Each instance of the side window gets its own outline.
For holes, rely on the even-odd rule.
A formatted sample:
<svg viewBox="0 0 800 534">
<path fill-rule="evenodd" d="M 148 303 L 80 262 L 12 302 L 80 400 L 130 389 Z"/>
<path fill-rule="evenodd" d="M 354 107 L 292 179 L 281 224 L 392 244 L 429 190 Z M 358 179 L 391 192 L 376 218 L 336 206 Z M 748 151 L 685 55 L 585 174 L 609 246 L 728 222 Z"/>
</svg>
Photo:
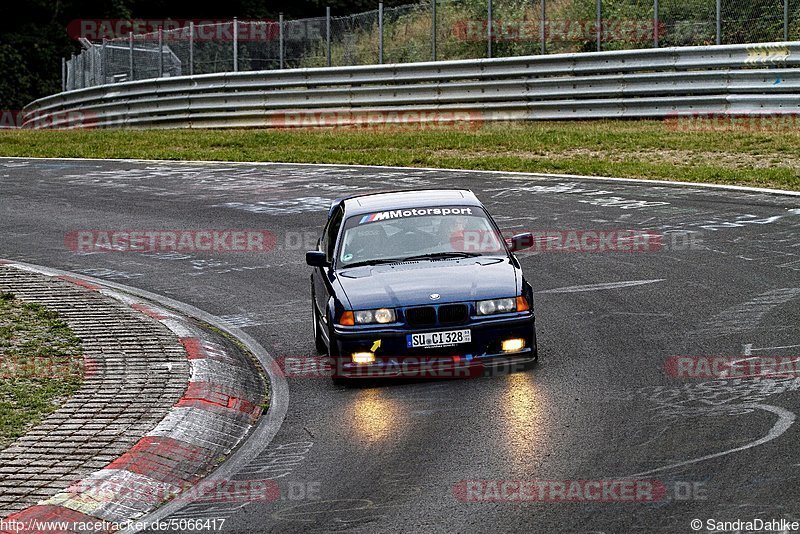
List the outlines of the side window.
<svg viewBox="0 0 800 534">
<path fill-rule="evenodd" d="M 336 240 L 341 226 L 343 215 L 342 209 L 340 207 L 331 218 L 326 228 L 321 245 L 323 250 L 326 254 L 328 261 L 332 261 L 336 244 Z"/>
</svg>

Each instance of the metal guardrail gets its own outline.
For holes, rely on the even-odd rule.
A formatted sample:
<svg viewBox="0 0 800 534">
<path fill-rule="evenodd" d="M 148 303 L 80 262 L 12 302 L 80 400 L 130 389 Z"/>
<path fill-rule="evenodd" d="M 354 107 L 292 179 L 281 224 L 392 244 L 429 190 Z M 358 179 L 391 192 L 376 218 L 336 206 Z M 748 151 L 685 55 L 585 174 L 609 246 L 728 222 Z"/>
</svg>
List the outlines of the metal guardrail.
<svg viewBox="0 0 800 534">
<path fill-rule="evenodd" d="M 391 115 L 404 114 L 404 121 L 580 119 L 619 118 L 660 118 L 698 113 L 733 114 L 775 114 L 800 113 L 800 42 L 674 48 L 440 62 L 231 73 L 165 78 L 104 85 L 61 93 L 32 102 L 25 109 L 23 128 L 138 127 L 206 128 L 229 127 L 279 127 L 382 123 Z"/>
</svg>

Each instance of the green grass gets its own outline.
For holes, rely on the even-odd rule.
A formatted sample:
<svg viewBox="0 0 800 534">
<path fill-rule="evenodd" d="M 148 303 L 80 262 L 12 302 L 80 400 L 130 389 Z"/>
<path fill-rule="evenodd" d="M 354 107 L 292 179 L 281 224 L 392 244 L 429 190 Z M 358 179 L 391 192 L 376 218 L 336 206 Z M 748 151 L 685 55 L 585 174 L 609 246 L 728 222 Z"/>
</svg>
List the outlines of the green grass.
<svg viewBox="0 0 800 534">
<path fill-rule="evenodd" d="M 83 365 L 80 341 L 56 313 L 40 305 L 21 302 L 8 293 L 0 293 L 0 448 L 6 446 L 52 412 L 81 386 L 83 375 Z"/>
<path fill-rule="evenodd" d="M 15 156 L 290 162 L 414 166 L 509 171 L 546 172 L 745 185 L 800 190 L 800 131 L 783 125 L 762 130 L 678 131 L 673 123 L 657 121 L 595 121 L 591 122 L 539 122 L 488 124 L 476 128 L 436 129 L 348 129 L 156 130 L 0 131 L 0 156 Z"/>
</svg>

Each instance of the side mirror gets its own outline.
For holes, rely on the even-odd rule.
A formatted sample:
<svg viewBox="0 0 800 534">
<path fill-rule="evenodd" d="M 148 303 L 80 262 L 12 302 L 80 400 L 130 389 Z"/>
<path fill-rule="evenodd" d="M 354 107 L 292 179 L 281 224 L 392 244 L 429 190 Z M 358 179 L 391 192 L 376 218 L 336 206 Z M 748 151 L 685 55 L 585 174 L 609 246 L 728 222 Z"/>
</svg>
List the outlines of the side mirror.
<svg viewBox="0 0 800 534">
<path fill-rule="evenodd" d="M 533 237 L 532 233 L 522 233 L 524 234 L 519 234 L 512 237 L 509 247 L 511 252 L 515 252 L 529 248 L 533 246 Z"/>
<path fill-rule="evenodd" d="M 309 266 L 316 267 L 325 267 L 329 265 L 325 253 L 320 251 L 307 251 L 306 254 L 306 262 Z"/>
</svg>

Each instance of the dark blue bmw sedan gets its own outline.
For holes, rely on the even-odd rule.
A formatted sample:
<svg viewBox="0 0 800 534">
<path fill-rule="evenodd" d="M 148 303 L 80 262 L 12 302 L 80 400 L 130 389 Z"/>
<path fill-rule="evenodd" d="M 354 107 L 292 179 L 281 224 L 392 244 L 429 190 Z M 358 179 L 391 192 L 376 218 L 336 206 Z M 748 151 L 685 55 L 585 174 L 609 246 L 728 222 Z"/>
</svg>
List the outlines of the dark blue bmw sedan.
<svg viewBox="0 0 800 534">
<path fill-rule="evenodd" d="M 316 348 L 329 356 L 335 382 L 362 377 L 446 377 L 469 375 L 476 369 L 525 366 L 537 360 L 537 350 L 532 291 L 513 252 L 531 245 L 532 235 L 520 234 L 505 242 L 497 226 L 471 190 L 415 190 L 353 196 L 333 201 L 317 250 L 306 253 L 307 263 L 314 268 L 312 280 L 313 321 Z"/>
</svg>

